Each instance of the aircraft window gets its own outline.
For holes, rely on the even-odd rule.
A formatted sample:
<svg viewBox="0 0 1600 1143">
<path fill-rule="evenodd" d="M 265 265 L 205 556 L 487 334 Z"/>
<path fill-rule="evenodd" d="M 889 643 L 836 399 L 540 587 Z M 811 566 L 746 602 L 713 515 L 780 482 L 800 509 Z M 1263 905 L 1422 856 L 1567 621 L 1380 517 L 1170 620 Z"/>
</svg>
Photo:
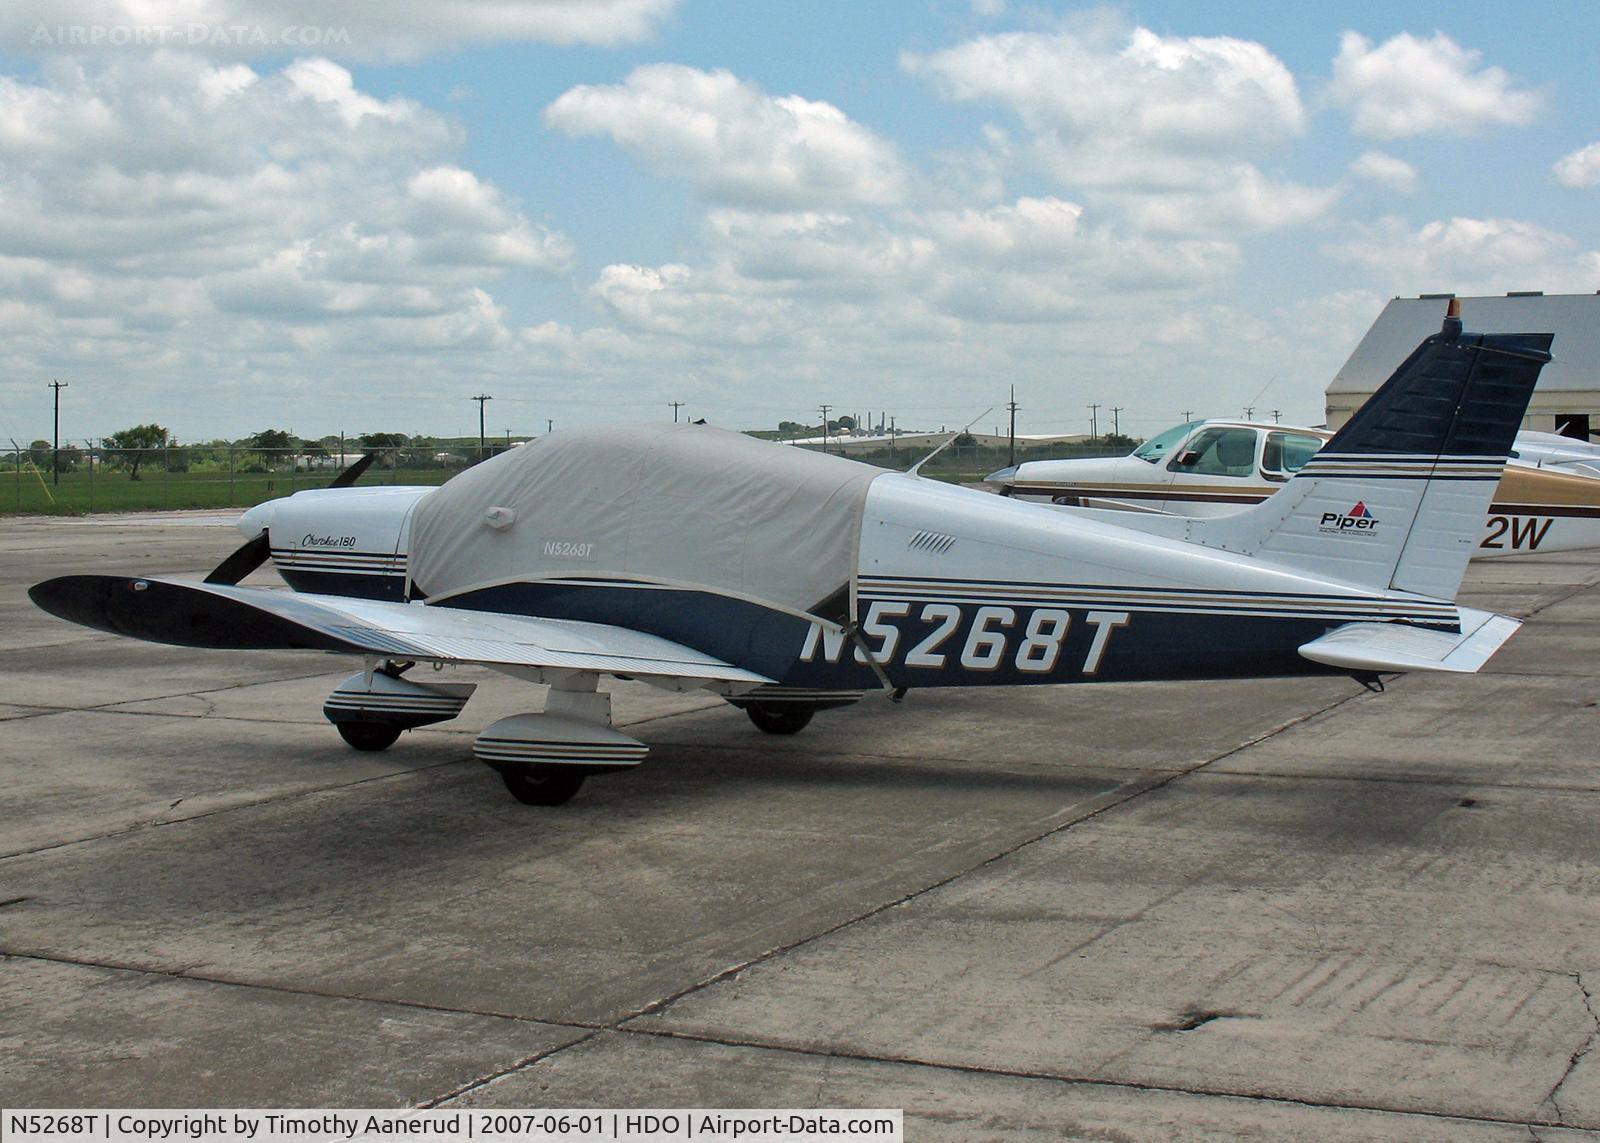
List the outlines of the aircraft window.
<svg viewBox="0 0 1600 1143">
<path fill-rule="evenodd" d="M 1183 440 L 1201 422 L 1189 422 L 1165 431 L 1145 441 L 1134 451 L 1132 455 L 1153 464 L 1157 463 L 1166 456 L 1170 449 Z"/>
<path fill-rule="evenodd" d="M 1256 430 L 1241 428 L 1212 428 L 1199 433 L 1168 466 L 1173 471 L 1197 474 L 1242 477 L 1251 475 L 1255 458 Z"/>
<path fill-rule="evenodd" d="M 1299 471 L 1325 443 L 1321 438 L 1300 434 L 1274 432 L 1268 434 L 1261 467 L 1266 471 L 1292 474 Z"/>
</svg>

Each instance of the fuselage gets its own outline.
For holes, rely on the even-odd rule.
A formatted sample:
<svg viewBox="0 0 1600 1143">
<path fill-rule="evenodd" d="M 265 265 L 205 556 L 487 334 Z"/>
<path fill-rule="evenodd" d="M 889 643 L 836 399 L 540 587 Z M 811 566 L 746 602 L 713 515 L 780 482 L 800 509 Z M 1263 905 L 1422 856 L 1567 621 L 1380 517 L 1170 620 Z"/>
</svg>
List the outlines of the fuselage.
<svg viewBox="0 0 1600 1143">
<path fill-rule="evenodd" d="M 893 687 L 964 686 L 1313 673 L 1326 670 L 1298 655 L 1296 648 L 1347 622 L 1396 620 L 1453 631 L 1459 624 L 1454 604 L 1398 592 L 1380 593 L 1257 559 L 1069 516 L 1044 507 L 906 475 L 885 472 L 870 482 L 861 511 L 854 572 L 835 600 L 808 613 L 749 595 L 675 581 L 569 574 L 501 575 L 427 602 L 435 605 L 614 624 L 670 638 L 808 693 Z M 318 594 L 397 600 L 417 596 L 407 574 L 416 506 L 436 489 L 399 487 L 306 492 L 250 510 L 239 525 L 248 536 L 268 528 L 274 563 L 291 588 Z"/>
</svg>

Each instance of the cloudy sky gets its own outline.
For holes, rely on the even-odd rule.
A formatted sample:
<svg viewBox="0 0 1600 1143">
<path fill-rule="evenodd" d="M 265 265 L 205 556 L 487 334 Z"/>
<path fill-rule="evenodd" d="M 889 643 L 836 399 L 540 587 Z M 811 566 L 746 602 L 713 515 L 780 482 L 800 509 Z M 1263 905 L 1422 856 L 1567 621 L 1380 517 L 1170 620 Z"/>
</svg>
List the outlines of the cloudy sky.
<svg viewBox="0 0 1600 1143">
<path fill-rule="evenodd" d="M 1600 290 L 1600 100 L 1592 3 L 1283 5 L 1179 2 L 1079 8 L 990 0 L 902 3 L 657 0 L 394 0 L 349 14 L 310 0 L 16 0 L 0 10 L 0 437 L 49 437 L 51 379 L 65 380 L 62 432 L 77 439 L 156 419 L 186 441 L 284 426 L 304 435 L 382 430 L 453 436 L 477 431 L 476 393 L 490 393 L 490 432 L 672 415 L 667 403 L 733 428 L 812 418 L 823 401 L 841 412 L 890 411 L 901 428 L 995 422 L 1014 383 L 1023 431 L 1085 431 L 1090 403 L 1122 406 L 1122 427 L 1142 436 L 1195 413 L 1281 409 L 1285 420 L 1320 421 L 1322 389 L 1390 295 Z"/>
</svg>

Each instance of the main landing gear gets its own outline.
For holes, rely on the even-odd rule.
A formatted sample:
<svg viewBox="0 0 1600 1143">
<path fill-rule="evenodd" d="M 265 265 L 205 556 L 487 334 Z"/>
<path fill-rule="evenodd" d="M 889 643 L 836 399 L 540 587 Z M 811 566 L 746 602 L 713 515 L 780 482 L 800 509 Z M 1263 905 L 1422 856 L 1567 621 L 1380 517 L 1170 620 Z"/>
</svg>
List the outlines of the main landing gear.
<svg viewBox="0 0 1600 1143">
<path fill-rule="evenodd" d="M 357 750 L 371 752 L 383 751 L 396 742 L 402 732 L 402 727 L 375 722 L 341 722 L 334 725 L 345 742 Z"/>
<path fill-rule="evenodd" d="M 544 711 L 501 718 L 484 729 L 473 742 L 474 756 L 498 774 L 510 794 L 522 804 L 559 807 L 574 798 L 589 776 L 638 766 L 649 752 L 647 746 L 611 726 L 611 695 L 597 691 L 597 674 L 542 670 L 525 678 L 550 684 Z M 472 684 L 421 682 L 404 677 L 414 663 L 377 663 L 345 680 L 325 701 L 324 713 L 351 747 L 364 752 L 382 751 L 395 743 L 404 730 L 456 718 L 475 689 Z M 792 736 L 807 727 L 817 711 L 852 704 L 862 697 L 861 691 L 828 691 L 767 685 L 729 698 L 762 733 Z"/>
<path fill-rule="evenodd" d="M 753 724 L 764 733 L 778 735 L 795 735 L 808 726 L 817 711 L 854 704 L 864 696 L 862 691 L 832 691 L 765 685 L 731 698 L 730 702 L 745 712 Z"/>
<path fill-rule="evenodd" d="M 751 722 L 764 733 L 778 735 L 793 735 L 804 729 L 811 722 L 816 708 L 790 703 L 786 704 L 754 702 L 746 705 L 744 709 Z"/>
<path fill-rule="evenodd" d="M 358 673 L 343 681 L 325 702 L 323 712 L 349 746 L 361 751 L 379 752 L 394 744 L 404 730 L 456 718 L 475 689 L 475 684 L 425 683 L 402 677 L 415 664 L 387 662 L 380 667 Z"/>
<path fill-rule="evenodd" d="M 528 765 L 512 766 L 489 763 L 491 768 L 498 772 L 506 788 L 516 800 L 526 805 L 552 807 L 565 804 L 577 795 L 588 774 L 580 768 L 569 765 Z"/>
<path fill-rule="evenodd" d="M 500 775 L 508 791 L 523 805 L 558 806 L 572 800 L 589 776 L 634 767 L 646 758 L 646 745 L 611 728 L 610 694 L 597 691 L 597 675 L 578 675 L 559 678 L 550 686 L 544 713 L 517 715 L 498 720 L 483 731 L 474 742 L 474 755 Z"/>
</svg>

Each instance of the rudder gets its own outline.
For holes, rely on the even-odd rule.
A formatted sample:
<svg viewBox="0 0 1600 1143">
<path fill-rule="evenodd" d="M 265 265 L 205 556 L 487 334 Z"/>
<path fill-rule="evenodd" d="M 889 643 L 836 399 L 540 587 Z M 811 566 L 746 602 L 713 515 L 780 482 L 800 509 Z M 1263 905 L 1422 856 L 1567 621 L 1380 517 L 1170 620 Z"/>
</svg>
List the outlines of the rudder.
<svg viewBox="0 0 1600 1143">
<path fill-rule="evenodd" d="M 1442 331 L 1424 340 L 1365 404 L 1286 486 L 1262 504 L 1191 530 L 1191 540 L 1292 565 L 1313 567 L 1319 574 L 1374 588 L 1453 599 L 1482 529 L 1487 510 L 1543 365 L 1550 360 L 1551 334 L 1463 334 L 1453 304 Z"/>
</svg>

